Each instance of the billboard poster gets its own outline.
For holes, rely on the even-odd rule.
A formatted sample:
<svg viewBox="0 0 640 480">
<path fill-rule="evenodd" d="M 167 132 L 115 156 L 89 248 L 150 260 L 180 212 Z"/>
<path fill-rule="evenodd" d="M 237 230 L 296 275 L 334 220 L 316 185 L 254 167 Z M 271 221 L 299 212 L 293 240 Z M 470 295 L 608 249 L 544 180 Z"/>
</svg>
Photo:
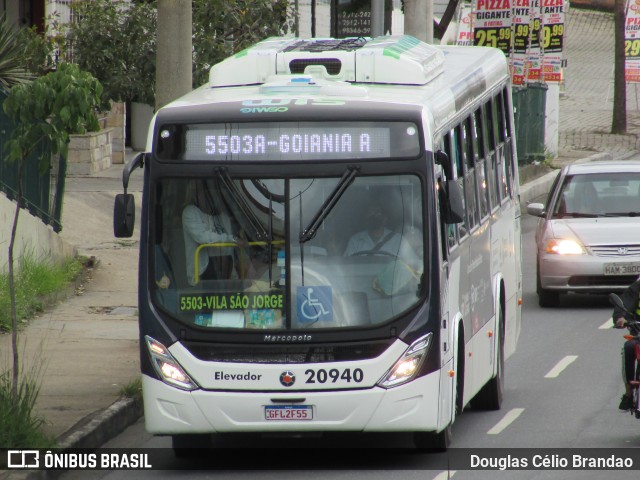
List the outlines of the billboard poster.
<svg viewBox="0 0 640 480">
<path fill-rule="evenodd" d="M 474 33 L 474 45 L 498 48 L 503 51 L 508 57 L 511 52 L 511 0 L 474 0 L 475 12 L 473 21 Z"/>
<path fill-rule="evenodd" d="M 474 46 L 473 15 L 472 6 L 469 4 L 461 7 L 459 11 L 458 28 L 456 39 L 456 45 L 461 46 Z"/>
<path fill-rule="evenodd" d="M 542 34 L 544 58 L 543 65 L 543 78 L 546 83 L 558 83 L 562 81 L 562 57 L 565 28 L 565 11 L 564 0 L 542 0 Z"/>
<path fill-rule="evenodd" d="M 625 22 L 625 80 L 629 83 L 640 83 L 640 0 L 627 0 Z"/>
<path fill-rule="evenodd" d="M 529 48 L 530 30 L 531 17 L 530 12 L 530 0 L 512 0 L 512 22 L 513 42 L 512 53 L 510 59 L 512 81 L 513 85 L 524 85 L 526 77 L 525 65 Z"/>
<path fill-rule="evenodd" d="M 529 48 L 527 54 L 527 59 L 525 62 L 526 82 L 538 83 L 542 81 L 542 63 L 543 53 L 541 49 L 541 45 L 542 17 L 541 13 L 542 3 L 546 0 L 530 0 L 530 30 Z"/>
<path fill-rule="evenodd" d="M 525 85 L 529 83 L 560 83 L 563 79 L 563 49 L 565 38 L 565 14 L 569 5 L 569 0 L 473 0 L 469 6 L 461 8 L 456 45 L 469 45 L 468 24 L 472 24 L 472 40 L 474 46 L 487 46 L 501 49 L 508 58 L 513 85 Z M 640 82 L 640 17 L 633 34 L 638 35 L 635 44 L 627 42 L 627 60 L 634 54 L 638 60 L 634 76 Z M 626 0 L 637 6 L 634 14 L 640 15 L 640 0 Z M 465 20 L 469 14 L 471 20 Z"/>
</svg>

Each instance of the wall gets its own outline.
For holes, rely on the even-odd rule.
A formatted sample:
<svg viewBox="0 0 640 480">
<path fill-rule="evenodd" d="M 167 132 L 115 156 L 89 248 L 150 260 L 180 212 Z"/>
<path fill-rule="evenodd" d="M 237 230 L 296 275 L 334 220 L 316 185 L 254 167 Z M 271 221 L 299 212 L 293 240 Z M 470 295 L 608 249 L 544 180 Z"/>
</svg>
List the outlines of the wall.
<svg viewBox="0 0 640 480">
<path fill-rule="evenodd" d="M 14 260 L 20 259 L 25 252 L 34 254 L 38 258 L 47 258 L 59 262 L 77 254 L 76 248 L 66 242 L 49 227 L 45 225 L 38 219 L 23 209 L 19 216 L 17 233 L 14 251 Z M 7 198 L 4 194 L 0 192 L 0 231 L 0 273 L 6 273 L 8 269 L 8 251 L 15 210 L 15 203 Z"/>
<path fill-rule="evenodd" d="M 125 143 L 125 126 L 126 104 L 123 102 L 111 102 L 111 111 L 107 113 L 105 120 L 105 128 L 111 128 L 111 140 L 112 146 L 111 163 L 114 164 L 123 164 L 125 161 L 125 154 L 126 150 Z"/>
<path fill-rule="evenodd" d="M 111 164 L 112 145 L 111 141 L 112 129 L 103 129 L 97 132 L 91 132 L 80 135 L 71 135 L 68 149 L 67 162 L 67 175 L 89 175 L 110 168 Z"/>
</svg>

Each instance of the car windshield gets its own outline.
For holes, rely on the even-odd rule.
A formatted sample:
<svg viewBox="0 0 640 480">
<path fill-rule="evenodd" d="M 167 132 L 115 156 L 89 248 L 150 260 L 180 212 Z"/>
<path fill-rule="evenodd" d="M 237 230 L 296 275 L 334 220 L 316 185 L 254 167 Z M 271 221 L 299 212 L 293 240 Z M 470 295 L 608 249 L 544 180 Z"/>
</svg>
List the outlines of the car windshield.
<svg viewBox="0 0 640 480">
<path fill-rule="evenodd" d="M 427 247 L 424 243 L 421 185 L 418 177 L 411 175 L 365 177 L 348 170 L 343 177 L 282 179 L 266 178 L 232 178 L 222 172 L 209 179 L 163 179 L 155 185 L 151 232 L 154 244 L 149 258 L 151 287 L 156 305 L 184 323 L 201 328 L 293 330 L 311 328 L 366 327 L 386 322 L 416 304 L 423 290 L 424 254 Z"/>
<path fill-rule="evenodd" d="M 574 175 L 570 175 L 566 177 L 557 196 L 552 212 L 552 218 L 586 218 L 624 216 L 640 216 L 640 173 L 632 172 L 623 173 L 597 173 Z"/>
</svg>

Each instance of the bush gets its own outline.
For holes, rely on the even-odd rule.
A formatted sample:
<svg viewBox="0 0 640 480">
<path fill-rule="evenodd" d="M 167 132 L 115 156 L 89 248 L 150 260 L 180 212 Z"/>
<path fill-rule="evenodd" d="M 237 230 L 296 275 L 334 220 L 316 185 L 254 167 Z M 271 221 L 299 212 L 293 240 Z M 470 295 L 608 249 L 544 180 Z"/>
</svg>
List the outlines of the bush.
<svg viewBox="0 0 640 480">
<path fill-rule="evenodd" d="M 53 295 L 66 289 L 70 282 L 77 278 L 82 271 L 83 266 L 80 259 L 70 259 L 59 265 L 44 261 L 38 261 L 32 254 L 27 254 L 22 257 L 16 276 L 16 306 L 18 321 L 25 321 L 36 313 L 42 311 L 47 301 Z M 8 278 L 8 274 L 0 274 L 0 331 L 10 331 L 11 321 L 10 314 L 11 310 Z"/>
<path fill-rule="evenodd" d="M 34 414 L 34 407 L 39 391 L 37 369 L 21 379 L 18 387 L 16 402 L 12 398 L 12 380 L 10 372 L 0 373 L 0 448 L 47 448 L 55 446 L 55 439 L 43 432 L 44 419 Z"/>
</svg>

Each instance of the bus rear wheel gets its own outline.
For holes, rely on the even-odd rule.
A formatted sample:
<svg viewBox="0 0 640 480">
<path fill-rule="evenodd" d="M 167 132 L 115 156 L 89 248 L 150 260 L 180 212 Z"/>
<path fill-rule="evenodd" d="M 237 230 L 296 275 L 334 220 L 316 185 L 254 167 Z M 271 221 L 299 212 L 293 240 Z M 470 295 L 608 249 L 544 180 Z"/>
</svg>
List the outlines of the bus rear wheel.
<svg viewBox="0 0 640 480">
<path fill-rule="evenodd" d="M 504 392 L 504 337 L 505 333 L 504 322 L 504 313 L 501 306 L 498 313 L 499 337 L 497 347 L 497 354 L 496 363 L 497 361 L 496 375 L 479 391 L 471 402 L 472 408 L 480 410 L 500 410 L 502 403 Z"/>
</svg>

